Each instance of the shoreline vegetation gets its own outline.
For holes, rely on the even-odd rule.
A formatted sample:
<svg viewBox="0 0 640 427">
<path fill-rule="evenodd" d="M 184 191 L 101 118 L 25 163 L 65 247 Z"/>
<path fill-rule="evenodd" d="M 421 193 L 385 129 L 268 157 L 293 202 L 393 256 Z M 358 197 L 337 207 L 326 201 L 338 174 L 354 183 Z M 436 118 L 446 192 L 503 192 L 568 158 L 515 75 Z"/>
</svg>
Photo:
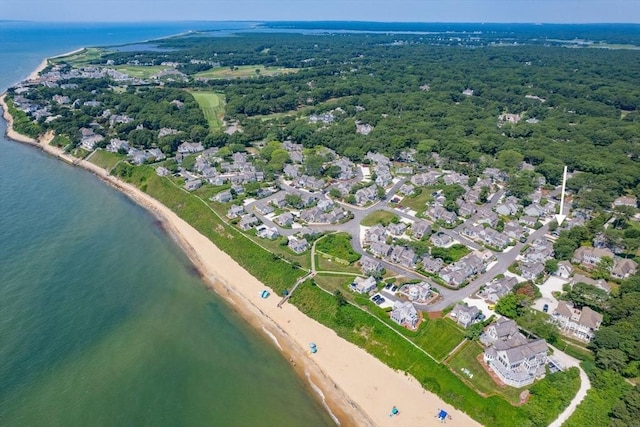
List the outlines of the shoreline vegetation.
<svg viewBox="0 0 640 427">
<path fill-rule="evenodd" d="M 6 135 L 11 139 L 38 147 L 48 154 L 70 164 L 84 168 L 126 195 L 161 221 L 164 229 L 179 245 L 199 271 L 206 285 L 226 300 L 249 324 L 265 333 L 292 364 L 294 370 L 315 392 L 334 420 L 342 426 L 359 425 L 389 425 L 389 409 L 395 405 L 401 410 L 401 425 L 427 425 L 433 422 L 433 416 L 442 407 L 453 417 L 447 423 L 452 426 L 471 426 L 480 424 L 465 413 L 446 403 L 436 395 L 426 390 L 412 375 L 391 368 L 361 348 L 340 337 L 332 330 L 306 315 L 292 304 L 285 304 L 279 309 L 274 302 L 278 294 L 273 292 L 274 298 L 265 300 L 260 297 L 260 291 L 271 288 L 254 277 L 229 255 L 217 247 L 211 241 L 169 208 L 137 187 L 109 174 L 107 170 L 85 160 L 73 157 L 61 148 L 50 145 L 54 137 L 53 133 L 42 134 L 37 140 L 18 133 L 13 128 L 13 120 L 3 93 L 0 102 L 7 125 Z M 49 63 L 46 58 L 27 79 L 35 78 Z M 312 340 L 320 350 L 313 355 L 307 348 Z M 56 57 L 73 54 L 81 49 Z"/>
</svg>

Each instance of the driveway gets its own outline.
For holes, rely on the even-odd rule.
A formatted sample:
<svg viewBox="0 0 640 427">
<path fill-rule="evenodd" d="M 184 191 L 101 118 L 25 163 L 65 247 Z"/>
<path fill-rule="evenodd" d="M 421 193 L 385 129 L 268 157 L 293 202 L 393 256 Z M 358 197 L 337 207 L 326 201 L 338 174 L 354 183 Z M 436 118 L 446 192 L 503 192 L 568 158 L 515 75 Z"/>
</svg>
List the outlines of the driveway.
<svg viewBox="0 0 640 427">
<path fill-rule="evenodd" d="M 558 300 L 551 294 L 554 292 L 562 292 L 562 287 L 567 281 L 558 277 L 552 276 L 543 284 L 539 288 L 543 296 L 535 301 L 532 307 L 537 310 L 542 311 L 545 304 L 548 304 L 548 313 L 551 314 L 556 310 L 558 304 Z"/>
</svg>

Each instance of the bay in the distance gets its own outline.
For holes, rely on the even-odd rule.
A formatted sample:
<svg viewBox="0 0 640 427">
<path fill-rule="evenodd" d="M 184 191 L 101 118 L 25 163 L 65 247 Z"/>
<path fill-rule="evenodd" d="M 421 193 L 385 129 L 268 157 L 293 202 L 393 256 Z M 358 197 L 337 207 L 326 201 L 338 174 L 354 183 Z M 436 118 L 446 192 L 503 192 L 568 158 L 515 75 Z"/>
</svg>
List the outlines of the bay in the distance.
<svg viewBox="0 0 640 427">
<path fill-rule="evenodd" d="M 331 420 L 289 366 L 266 339 L 248 326 L 215 295 L 207 290 L 177 246 L 161 230 L 151 215 L 88 173 L 51 158 L 37 150 L 5 139 L 5 122 L 0 125 L 0 343 L 0 425 L 6 426 L 207 425 L 232 426 L 257 425 L 298 426 L 331 425 Z M 5 89 L 25 76 L 44 58 L 86 45 L 106 45 L 138 41 L 189 30 L 213 28 L 211 24 L 97 25 L 64 25 L 0 22 L 0 89 Z"/>
</svg>

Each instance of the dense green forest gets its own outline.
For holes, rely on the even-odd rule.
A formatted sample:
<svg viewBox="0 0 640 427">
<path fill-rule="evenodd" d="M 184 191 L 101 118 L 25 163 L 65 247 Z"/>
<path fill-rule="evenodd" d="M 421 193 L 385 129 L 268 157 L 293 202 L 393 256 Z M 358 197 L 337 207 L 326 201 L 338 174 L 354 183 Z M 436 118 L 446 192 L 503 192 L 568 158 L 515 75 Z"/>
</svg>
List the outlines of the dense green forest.
<svg viewBox="0 0 640 427">
<path fill-rule="evenodd" d="M 225 92 L 227 117 L 239 120 L 249 132 L 233 142 L 249 143 L 252 138 L 291 139 L 308 147 L 324 145 L 357 161 L 369 151 L 381 152 L 394 157 L 404 150 L 414 147 L 425 159 L 432 150 L 450 160 L 452 167 L 471 173 L 492 163 L 499 152 L 516 151 L 553 185 L 558 185 L 564 163 L 578 173 L 570 181 L 570 188 L 580 193 L 579 201 L 585 208 L 608 207 L 615 196 L 628 191 L 638 193 L 640 148 L 640 52 L 627 50 L 577 49 L 532 45 L 473 48 L 468 46 L 435 46 L 425 42 L 420 35 L 354 34 L 313 35 L 277 34 L 244 34 L 240 37 L 192 37 L 169 39 L 156 43 L 168 52 L 118 52 L 106 56 L 101 60 L 156 62 L 162 60 L 188 61 L 194 58 L 203 58 L 223 67 L 258 64 L 298 68 L 297 73 L 273 77 L 259 77 L 242 80 L 199 80 L 187 84 Z M 335 111 L 332 124 L 310 122 L 304 119 L 311 114 Z M 519 123 L 498 123 L 498 116 L 504 113 L 519 114 Z M 366 136 L 356 133 L 355 122 L 370 124 L 374 130 Z M 229 137 L 221 133 L 209 136 L 210 144 L 221 145 L 228 143 Z M 464 89 L 473 89 L 473 96 L 463 96 Z"/>
</svg>

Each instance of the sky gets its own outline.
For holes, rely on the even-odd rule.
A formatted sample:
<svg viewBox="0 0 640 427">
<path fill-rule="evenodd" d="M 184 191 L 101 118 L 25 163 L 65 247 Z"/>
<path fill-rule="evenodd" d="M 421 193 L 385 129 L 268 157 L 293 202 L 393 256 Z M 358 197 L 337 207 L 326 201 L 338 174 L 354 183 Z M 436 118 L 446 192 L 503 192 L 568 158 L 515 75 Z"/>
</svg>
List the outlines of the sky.
<svg viewBox="0 0 640 427">
<path fill-rule="evenodd" d="M 155 21 L 211 21 L 244 20 L 257 21 L 302 20 L 310 21 L 331 20 L 401 22 L 494 22 L 529 23 L 640 23 L 640 0 L 0 0 L 0 20 L 23 20 L 65 22 L 132 22 Z"/>
</svg>

